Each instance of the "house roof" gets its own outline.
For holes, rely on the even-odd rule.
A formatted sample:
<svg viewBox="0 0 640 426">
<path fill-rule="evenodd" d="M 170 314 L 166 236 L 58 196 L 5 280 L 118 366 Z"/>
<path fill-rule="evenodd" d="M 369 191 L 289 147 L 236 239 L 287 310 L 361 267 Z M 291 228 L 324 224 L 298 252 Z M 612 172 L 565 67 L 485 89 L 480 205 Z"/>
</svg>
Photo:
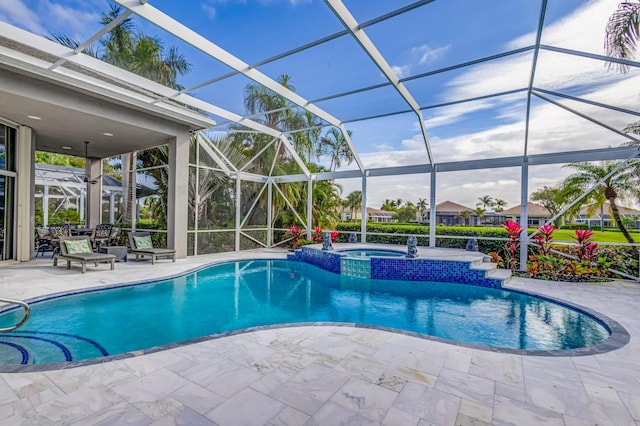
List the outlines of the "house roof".
<svg viewBox="0 0 640 426">
<path fill-rule="evenodd" d="M 622 206 L 618 206 L 618 209 L 621 215 L 636 216 L 640 216 L 640 210 Z M 580 209 L 580 214 L 587 216 L 590 209 L 592 205 L 584 206 Z M 608 215 L 610 211 L 610 203 L 606 201 L 603 205 L 603 210 L 605 215 Z M 592 211 L 594 216 L 599 214 L 601 208 L 597 207 Z"/>
<path fill-rule="evenodd" d="M 528 217 L 542 217 L 547 218 L 553 216 L 547 209 L 540 205 L 530 202 L 529 201 L 527 210 L 528 214 Z M 502 212 L 504 216 L 516 215 L 520 215 L 521 209 L 521 205 L 517 205 L 513 207 Z"/>
<path fill-rule="evenodd" d="M 469 211 L 473 212 L 474 209 L 449 201 L 445 201 L 436 205 L 436 211 L 442 213 L 449 212 L 458 213 L 464 211 Z"/>
<path fill-rule="evenodd" d="M 383 217 L 392 217 L 396 213 L 395 212 L 377 209 L 367 207 L 367 214 L 374 216 Z"/>
</svg>

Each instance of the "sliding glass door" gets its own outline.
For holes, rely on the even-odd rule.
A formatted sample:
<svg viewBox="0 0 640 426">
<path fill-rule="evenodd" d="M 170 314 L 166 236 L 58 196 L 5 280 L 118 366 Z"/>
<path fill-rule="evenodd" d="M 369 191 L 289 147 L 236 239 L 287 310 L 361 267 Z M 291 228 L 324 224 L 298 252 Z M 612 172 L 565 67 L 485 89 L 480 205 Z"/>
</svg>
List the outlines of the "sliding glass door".
<svg viewBox="0 0 640 426">
<path fill-rule="evenodd" d="M 14 258 L 14 241 L 13 237 L 15 204 L 14 200 L 15 192 L 15 173 L 14 158 L 15 138 L 16 132 L 13 128 L 0 124 L 0 261 Z"/>
</svg>

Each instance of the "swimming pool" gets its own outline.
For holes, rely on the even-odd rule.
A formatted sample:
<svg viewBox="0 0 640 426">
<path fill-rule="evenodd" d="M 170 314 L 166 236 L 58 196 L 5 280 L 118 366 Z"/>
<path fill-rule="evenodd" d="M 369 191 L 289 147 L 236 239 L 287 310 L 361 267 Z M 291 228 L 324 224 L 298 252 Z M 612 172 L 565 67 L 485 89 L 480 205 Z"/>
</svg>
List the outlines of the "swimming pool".
<svg viewBox="0 0 640 426">
<path fill-rule="evenodd" d="M 564 305 L 521 293 L 461 284 L 357 279 L 334 274 L 304 263 L 281 260 L 254 260 L 219 264 L 166 280 L 81 292 L 71 295 L 55 296 L 32 303 L 32 317 L 22 329 L 0 335 L 0 361 L 5 365 L 65 363 L 86 360 L 102 361 L 104 356 L 126 357 L 137 351 L 155 350 L 159 347 L 175 346 L 176 342 L 199 341 L 205 336 L 218 335 L 257 327 L 290 324 L 336 323 L 378 327 L 431 336 L 464 345 L 490 347 L 530 353 L 586 348 L 605 343 L 610 334 L 607 326 L 593 317 Z M 0 314 L 0 327 L 14 322 L 21 313 L 15 310 Z"/>
</svg>

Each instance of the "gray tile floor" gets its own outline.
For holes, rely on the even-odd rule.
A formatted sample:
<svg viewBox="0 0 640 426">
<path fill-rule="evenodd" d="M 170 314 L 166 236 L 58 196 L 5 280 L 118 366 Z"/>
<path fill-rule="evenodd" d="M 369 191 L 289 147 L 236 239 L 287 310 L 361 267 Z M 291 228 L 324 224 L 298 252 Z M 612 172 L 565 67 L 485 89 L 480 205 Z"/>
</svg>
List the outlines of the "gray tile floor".
<svg viewBox="0 0 640 426">
<path fill-rule="evenodd" d="M 507 286 L 559 298 L 594 309 L 615 319 L 631 334 L 630 344 L 609 353 L 577 357 L 541 357 L 504 354 L 467 348 L 378 330 L 329 326 L 279 328 L 241 334 L 113 362 L 57 371 L 0 374 L 0 425 L 91 425 L 95 424 L 120 425 L 340 425 L 380 424 L 385 425 L 640 425 L 640 314 L 640 284 L 621 281 L 604 284 L 555 283 L 514 278 Z M 87 274 L 51 267 L 51 258 L 0 266 L 0 295 L 24 299 L 76 289 L 172 275 L 213 261 L 254 257 L 284 257 L 284 251 L 258 251 L 194 257 L 174 262 L 160 262 L 153 267 L 147 262 L 118 263 L 114 272 L 103 266 L 88 269 Z"/>
</svg>

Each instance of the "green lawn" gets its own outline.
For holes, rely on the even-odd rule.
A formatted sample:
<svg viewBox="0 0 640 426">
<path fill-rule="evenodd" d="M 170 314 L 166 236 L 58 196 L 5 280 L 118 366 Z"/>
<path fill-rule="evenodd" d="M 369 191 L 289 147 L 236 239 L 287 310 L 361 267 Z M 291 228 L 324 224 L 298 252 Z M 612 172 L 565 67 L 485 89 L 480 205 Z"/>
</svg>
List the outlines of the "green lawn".
<svg viewBox="0 0 640 426">
<path fill-rule="evenodd" d="M 627 242 L 621 232 L 608 230 L 603 232 L 598 230 L 593 230 L 594 232 L 591 241 L 598 242 L 604 242 L 627 243 Z M 568 241 L 575 242 L 575 231 L 570 229 L 559 229 L 554 232 L 553 237 L 554 241 Z M 636 242 L 640 242 L 640 233 L 637 229 L 636 230 L 629 231 Z M 534 232 L 530 228 L 529 233 Z"/>
</svg>

